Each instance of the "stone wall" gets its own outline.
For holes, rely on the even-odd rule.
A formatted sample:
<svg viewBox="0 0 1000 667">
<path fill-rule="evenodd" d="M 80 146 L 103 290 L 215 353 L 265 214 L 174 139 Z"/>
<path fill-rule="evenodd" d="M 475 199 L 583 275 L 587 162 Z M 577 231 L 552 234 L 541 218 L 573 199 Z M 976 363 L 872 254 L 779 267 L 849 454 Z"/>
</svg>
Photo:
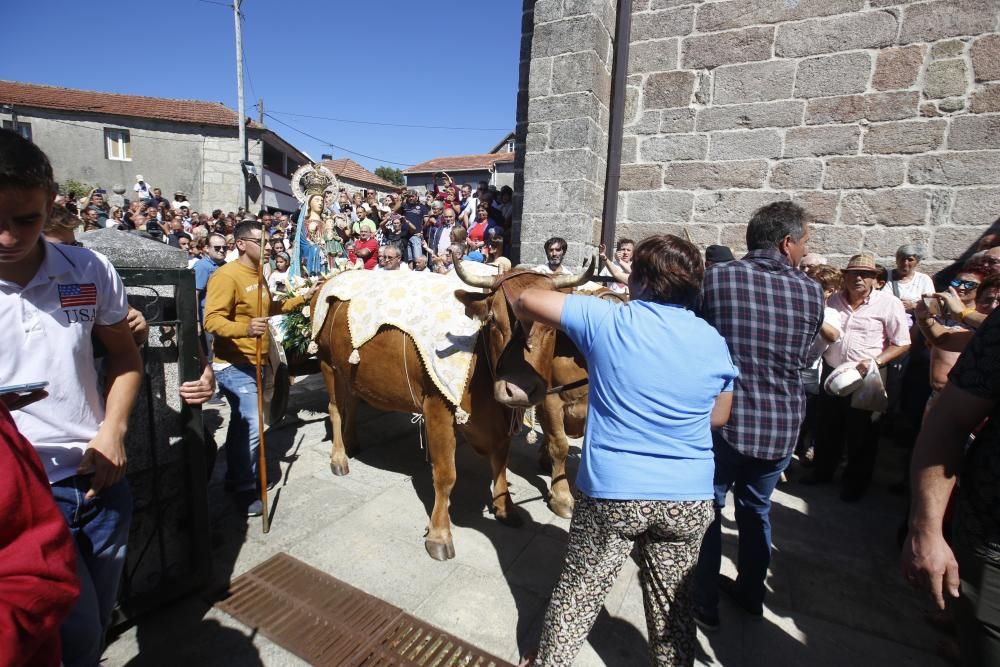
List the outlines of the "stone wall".
<svg viewBox="0 0 1000 667">
<path fill-rule="evenodd" d="M 1000 0 L 724 0 L 713 2 L 634 0 L 617 235 L 638 239 L 654 232 L 686 233 L 700 246 L 719 242 L 744 251 L 745 223 L 755 209 L 774 200 L 797 200 L 816 217 L 811 248 L 840 260 L 865 249 L 887 260 L 904 241 L 925 244 L 931 265 L 946 263 L 968 250 L 1000 212 Z M 571 220 L 561 194 L 582 181 L 600 187 L 601 179 L 589 171 L 601 160 L 574 159 L 586 127 L 587 149 L 602 157 L 608 92 L 604 78 L 608 38 L 597 26 L 613 24 L 613 4 L 596 0 L 538 0 L 534 8 L 534 39 L 530 69 L 522 239 L 526 242 L 545 235 L 558 221 L 577 231 L 579 239 L 596 240 L 590 221 Z M 566 66 L 589 58 L 600 77 L 583 67 Z M 562 149 L 561 140 L 569 133 L 573 149 Z M 560 197 L 552 196 L 553 173 Z M 589 215 L 600 214 L 588 199 Z"/>
</svg>

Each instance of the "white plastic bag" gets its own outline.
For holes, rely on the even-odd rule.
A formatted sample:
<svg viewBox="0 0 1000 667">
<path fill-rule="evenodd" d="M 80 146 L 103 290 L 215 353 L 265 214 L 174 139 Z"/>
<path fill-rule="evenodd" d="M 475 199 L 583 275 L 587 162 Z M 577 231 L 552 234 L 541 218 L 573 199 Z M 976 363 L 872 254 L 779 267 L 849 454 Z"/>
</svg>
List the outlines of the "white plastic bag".
<svg viewBox="0 0 1000 667">
<path fill-rule="evenodd" d="M 862 384 L 851 396 L 851 408 L 869 411 L 874 413 L 872 417 L 873 421 L 888 409 L 888 398 L 882 377 L 876 361 L 872 359 L 867 373 Z"/>
</svg>

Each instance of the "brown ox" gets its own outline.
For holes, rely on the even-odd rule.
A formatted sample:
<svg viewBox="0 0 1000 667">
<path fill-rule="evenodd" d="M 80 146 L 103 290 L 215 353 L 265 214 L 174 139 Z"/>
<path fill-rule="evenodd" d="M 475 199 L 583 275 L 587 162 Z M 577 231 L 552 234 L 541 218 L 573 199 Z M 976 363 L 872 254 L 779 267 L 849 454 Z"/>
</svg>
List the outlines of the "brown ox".
<svg viewBox="0 0 1000 667">
<path fill-rule="evenodd" d="M 569 449 L 568 438 L 579 438 L 583 436 L 588 409 L 588 377 L 586 361 L 577 348 L 565 333 L 558 331 L 549 381 L 550 387 L 544 400 L 535 410 L 543 433 L 539 464 L 543 471 L 552 473 L 549 506 L 554 513 L 563 518 L 571 518 L 574 504 L 566 471 L 566 465 Z M 603 288 L 595 292 L 586 293 L 612 302 L 625 303 L 624 296 Z"/>
<path fill-rule="evenodd" d="M 456 424 L 454 410 L 428 376 L 410 336 L 393 327 L 384 327 L 362 347 L 360 364 L 351 364 L 348 360 L 353 349 L 347 323 L 347 310 L 333 297 L 318 339 L 318 356 L 329 395 L 329 410 L 333 435 L 331 470 L 336 476 L 349 474 L 347 451 L 356 444 L 354 422 L 358 398 L 380 410 L 424 414 L 435 498 L 424 546 L 431 557 L 442 561 L 455 556 L 448 511 L 449 497 L 456 479 L 455 459 L 456 431 L 461 432 L 477 452 L 490 458 L 493 482 L 493 511 L 499 521 L 520 524 L 507 487 L 506 470 L 512 427 L 516 422 L 514 408 L 527 408 L 542 401 L 547 390 L 555 340 L 553 329 L 516 320 L 510 303 L 527 288 L 563 288 L 586 282 L 592 275 L 595 261 L 582 276 L 548 276 L 527 272 L 512 272 L 499 277 L 468 276 L 456 260 L 457 274 L 469 285 L 490 290 L 486 293 L 457 290 L 455 296 L 465 305 L 467 313 L 483 322 L 474 355 L 472 376 L 460 405 L 470 416 L 466 424 Z M 378 273 L 372 273 L 373 289 L 377 289 Z"/>
</svg>

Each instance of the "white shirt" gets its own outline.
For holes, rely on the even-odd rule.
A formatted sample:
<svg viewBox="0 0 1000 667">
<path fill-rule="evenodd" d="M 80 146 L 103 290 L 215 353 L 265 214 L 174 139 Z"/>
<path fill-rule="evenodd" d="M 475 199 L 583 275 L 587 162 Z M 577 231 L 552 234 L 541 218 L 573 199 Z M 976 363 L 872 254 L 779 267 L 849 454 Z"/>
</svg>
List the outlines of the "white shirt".
<svg viewBox="0 0 1000 667">
<path fill-rule="evenodd" d="M 0 385 L 48 381 L 48 397 L 12 413 L 18 428 L 34 446 L 46 469 L 50 483 L 74 476 L 88 443 L 95 437 L 104 417 L 103 389 L 99 383 L 91 335 L 95 325 L 113 325 L 123 320 L 128 312 L 124 284 L 106 258 L 85 248 L 39 241 L 44 244 L 44 258 L 36 274 L 24 288 L 15 283 L 0 280 L 0 325 L 4 333 L 4 350 L 0 357 Z"/>
<path fill-rule="evenodd" d="M 148 199 L 152 198 L 152 194 L 148 184 L 138 182 L 134 184 L 133 189 L 134 191 L 140 199 Z"/>
<path fill-rule="evenodd" d="M 270 273 L 267 280 L 269 290 L 272 295 L 272 300 L 279 300 L 279 297 L 289 290 L 290 286 L 288 282 L 288 274 L 287 270 L 282 272 L 275 270 Z M 279 281 L 283 286 L 278 285 Z"/>
<path fill-rule="evenodd" d="M 573 273 L 564 265 L 560 265 L 557 270 L 553 271 L 546 262 L 535 266 L 532 270 L 539 273 L 559 275 L 565 275 Z"/>
<path fill-rule="evenodd" d="M 178 201 L 175 199 L 170 202 L 172 210 L 178 211 L 182 205 L 188 206 L 190 211 L 190 203 L 186 200 Z"/>
</svg>

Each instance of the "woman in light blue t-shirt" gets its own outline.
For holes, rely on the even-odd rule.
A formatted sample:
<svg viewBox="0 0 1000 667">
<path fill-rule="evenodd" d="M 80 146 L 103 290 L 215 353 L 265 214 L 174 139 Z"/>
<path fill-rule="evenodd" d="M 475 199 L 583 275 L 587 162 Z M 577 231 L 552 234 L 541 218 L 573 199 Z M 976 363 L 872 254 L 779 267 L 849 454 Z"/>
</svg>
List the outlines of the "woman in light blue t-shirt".
<svg viewBox="0 0 1000 667">
<path fill-rule="evenodd" d="M 566 564 L 553 593 L 546 615 L 535 665 L 572 664 L 626 558 L 637 545 L 652 661 L 658 665 L 692 665 L 696 654 L 696 634 L 690 599 L 690 583 L 704 533 L 714 517 L 712 429 L 726 424 L 730 414 L 733 381 L 738 374 L 723 337 L 690 310 L 701 289 L 705 268 L 698 248 L 673 234 L 645 238 L 635 249 L 629 284 L 632 301 L 624 307 L 592 297 L 541 290 L 526 290 L 514 306 L 518 316 L 562 329 L 587 359 L 589 374 L 589 411 L 577 487 L 580 493 L 571 525 Z"/>
</svg>

